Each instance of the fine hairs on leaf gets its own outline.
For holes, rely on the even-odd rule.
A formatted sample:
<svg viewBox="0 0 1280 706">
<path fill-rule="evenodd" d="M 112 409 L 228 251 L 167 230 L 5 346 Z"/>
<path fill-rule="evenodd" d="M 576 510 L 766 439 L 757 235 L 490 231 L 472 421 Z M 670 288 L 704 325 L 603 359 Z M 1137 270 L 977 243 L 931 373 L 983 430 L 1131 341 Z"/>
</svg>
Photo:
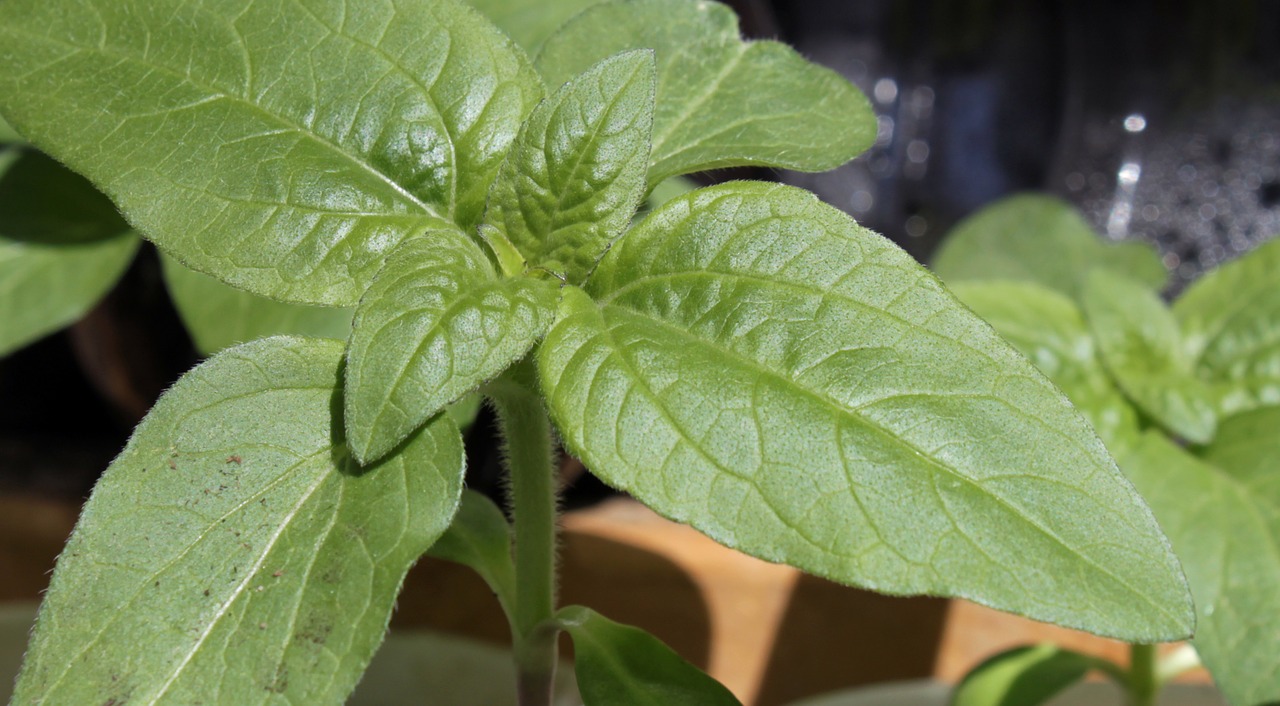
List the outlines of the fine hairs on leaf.
<svg viewBox="0 0 1280 706">
<path fill-rule="evenodd" d="M 1140 643 L 1188 638 L 1196 620 L 1187 581 L 1155 517 L 1103 445 L 1141 421 L 1111 413 L 1134 395 L 1130 338 L 1103 341 L 1084 279 L 1053 273 L 1057 291 L 1028 300 L 1071 319 L 1044 336 L 1025 327 L 1006 341 L 905 252 L 802 189 L 745 180 L 696 189 L 680 175 L 739 164 L 820 172 L 841 165 L 872 144 L 877 126 L 868 101 L 850 82 L 777 42 L 742 40 L 732 10 L 711 0 L 567 0 L 528 25 L 530 2 L 480 2 L 515 38 L 459 0 L 5 0 L 0 3 L 0 112 L 33 147 L 2 147 L 0 193 L 36 193 L 25 231 L 0 222 L 0 261 L 46 235 L 110 249 L 86 264 L 62 259 L 39 275 L 43 284 L 94 271 L 5 345 L 12 348 L 77 316 L 112 282 L 142 235 L 165 254 L 166 279 L 200 349 L 213 354 L 162 397 L 99 482 L 53 576 L 18 683 L 15 703 L 343 703 L 379 646 L 407 568 L 427 552 L 475 567 L 508 614 L 519 704 L 546 706 L 554 694 L 560 632 L 575 642 L 578 686 L 587 704 L 736 704 L 735 695 L 647 633 L 580 606 L 560 607 L 557 593 L 558 439 L 607 484 L 735 549 L 845 583 L 889 593 L 959 596 L 1007 611 Z M 490 499 L 464 493 L 464 448 L 454 416 L 482 395 L 492 404 L 503 438 L 509 518 Z M 1032 203 L 1028 212 L 1063 226 L 1045 240 L 1084 266 L 1121 254 L 1117 272 L 1159 287 L 1148 252 L 1084 241 L 1055 204 Z M 1213 341 L 1242 332 L 1188 310 L 1203 326 L 1168 370 L 1237 374 Z M 1193 441 L 1212 433 L 1152 402 L 1142 410 Z M 1025 287 L 1049 270 L 1039 261 L 999 264 Z M 81 204 L 51 218 L 52 183 Z M 4 191 L 29 157 L 45 170 Z M 971 275 L 983 260 L 956 252 L 954 270 Z M 211 326 L 213 307 L 236 307 L 236 321 Z M 1108 402 L 1071 407 L 1077 387 Z M 1029 362 L 1015 347 L 1048 343 Z M 109 202 L 57 163 L 85 176 Z M 1006 321 L 1030 320 L 1007 306 Z M 1036 250 L 1009 246 L 1015 260 Z"/>
</svg>

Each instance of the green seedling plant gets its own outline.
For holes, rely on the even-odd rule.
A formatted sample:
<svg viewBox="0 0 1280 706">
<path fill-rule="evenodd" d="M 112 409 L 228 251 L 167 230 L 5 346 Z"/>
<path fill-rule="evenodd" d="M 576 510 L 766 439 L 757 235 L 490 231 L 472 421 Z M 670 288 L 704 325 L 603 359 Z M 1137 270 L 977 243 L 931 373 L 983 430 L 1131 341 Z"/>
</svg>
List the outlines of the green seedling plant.
<svg viewBox="0 0 1280 706">
<path fill-rule="evenodd" d="M 237 289 L 286 304 L 352 310 L 336 334 L 268 337 L 223 349 L 183 377 L 159 400 L 97 485 L 53 575 L 16 688 L 14 703 L 342 703 L 379 647 L 405 571 L 427 551 L 469 565 L 487 580 L 509 617 L 521 704 L 548 704 L 562 631 L 574 641 L 577 684 L 586 704 L 734 704 L 733 695 L 645 632 L 556 599 L 556 438 L 605 482 L 732 548 L 848 584 L 890 593 L 960 596 L 1016 613 L 1144 644 L 1186 638 L 1195 628 L 1190 592 L 1166 537 L 1086 420 L 1042 373 L 898 248 L 799 188 L 737 181 L 680 194 L 637 219 L 639 205 L 671 177 L 739 164 L 821 171 L 846 162 L 874 140 L 875 122 L 865 98 L 845 80 L 774 41 L 743 42 L 731 11 L 711 1 L 633 0 L 592 5 L 542 40 L 535 60 L 471 7 L 449 0 L 349 4 L 340 0 L 5 0 L 0 3 L 0 114 L 34 145 L 89 180 L 113 201 L 128 225 L 181 265 Z M 463 487 L 463 444 L 447 406 L 479 393 L 496 409 L 506 448 L 509 514 Z"/>
<path fill-rule="evenodd" d="M 1166 273 L 1155 251 L 1142 243 L 1104 243 L 1069 205 L 1047 196 L 1021 195 L 996 203 L 957 226 L 938 254 L 934 267 L 960 298 L 1033 361 L 1086 414 L 1131 481 L 1149 503 L 1179 557 L 1195 599 L 1198 627 L 1192 644 L 1159 657 L 1151 645 L 1134 645 L 1128 669 L 1047 644 L 999 654 L 974 671 L 955 693 L 956 706 L 1034 706 L 1096 669 L 1117 679 L 1135 705 L 1152 704 L 1161 685 L 1202 660 L 1229 703 L 1242 706 L 1280 701 L 1280 463 L 1280 242 L 1271 241 L 1201 277 L 1168 307 L 1159 295 Z"/>
</svg>

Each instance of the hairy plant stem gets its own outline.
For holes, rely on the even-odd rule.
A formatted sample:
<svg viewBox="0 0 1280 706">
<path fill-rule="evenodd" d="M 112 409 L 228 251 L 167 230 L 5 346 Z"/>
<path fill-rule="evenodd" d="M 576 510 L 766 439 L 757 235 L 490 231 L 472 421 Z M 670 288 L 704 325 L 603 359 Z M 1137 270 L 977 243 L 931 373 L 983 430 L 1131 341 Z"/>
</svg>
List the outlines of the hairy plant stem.
<svg viewBox="0 0 1280 706">
<path fill-rule="evenodd" d="M 553 617 L 556 603 L 556 578 L 557 491 L 553 460 L 555 451 L 549 419 L 539 396 L 530 388 L 514 380 L 508 380 L 490 387 L 490 396 L 495 405 L 506 446 L 506 463 L 510 479 L 509 492 L 514 524 L 514 560 L 517 591 L 512 622 L 514 651 L 518 675 L 518 693 L 520 706 L 546 706 L 550 704 L 557 660 L 557 629 L 547 629 L 546 623 Z"/>
<path fill-rule="evenodd" d="M 1157 662 L 1156 645 L 1132 644 L 1130 650 L 1130 663 L 1128 675 L 1128 699 L 1130 706 L 1154 706 L 1156 696 L 1161 686 L 1157 672 Z"/>
</svg>

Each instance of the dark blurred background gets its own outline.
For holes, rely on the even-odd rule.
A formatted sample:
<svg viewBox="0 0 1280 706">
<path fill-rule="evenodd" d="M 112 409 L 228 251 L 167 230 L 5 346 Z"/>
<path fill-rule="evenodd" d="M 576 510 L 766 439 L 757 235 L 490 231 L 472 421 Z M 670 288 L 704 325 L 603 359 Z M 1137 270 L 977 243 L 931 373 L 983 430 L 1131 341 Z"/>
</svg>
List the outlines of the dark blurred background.
<svg viewBox="0 0 1280 706">
<path fill-rule="evenodd" d="M 803 54 L 844 74 L 867 93 L 880 119 L 877 145 L 850 164 L 823 175 L 743 169 L 706 177 L 774 178 L 810 189 L 924 261 L 955 221 L 1003 195 L 1022 190 L 1047 190 L 1076 203 L 1105 238 L 1146 240 L 1158 245 L 1177 289 L 1204 271 L 1280 231 L 1280 6 L 1272 0 L 1165 1 L 1039 0 L 736 0 L 745 35 L 789 41 Z M 198 360 L 167 298 L 155 254 L 145 248 L 118 288 L 82 322 L 0 361 L 0 494 L 20 490 L 82 499 L 157 394 Z M 473 487 L 498 487 L 491 420 L 484 412 L 470 435 Z M 569 505 L 586 503 L 607 493 L 600 484 L 584 476 L 569 489 Z"/>
</svg>

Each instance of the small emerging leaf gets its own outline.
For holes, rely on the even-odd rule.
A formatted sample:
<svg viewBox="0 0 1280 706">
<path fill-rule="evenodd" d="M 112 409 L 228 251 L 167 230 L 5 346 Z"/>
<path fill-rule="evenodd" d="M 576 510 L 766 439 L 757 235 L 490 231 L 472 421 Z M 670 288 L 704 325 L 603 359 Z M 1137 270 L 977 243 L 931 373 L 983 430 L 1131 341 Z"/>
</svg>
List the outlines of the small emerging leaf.
<svg viewBox="0 0 1280 706">
<path fill-rule="evenodd" d="M 1177 563 L 1149 512 L 1086 423 L 1049 381 L 902 251 L 801 189 L 738 181 L 694 192 L 659 208 L 610 250 L 587 284 L 587 291 L 566 288 L 558 321 L 538 350 L 539 373 L 552 415 L 566 444 L 595 474 L 671 518 L 690 524 L 724 544 L 840 581 L 889 593 L 963 596 L 1002 609 L 1130 640 L 1153 641 L 1186 637 L 1193 622 L 1192 606 Z"/>
<path fill-rule="evenodd" d="M 724 686 L 681 657 L 655 637 L 640 629 L 614 622 L 583 606 L 568 606 L 556 614 L 556 624 L 572 636 L 575 652 L 575 671 L 580 693 L 586 706 L 733 706 L 741 704 Z"/>
<path fill-rule="evenodd" d="M 177 0 L 8 0 L 0 3 L 0 110 L 34 143 L 97 184 L 147 237 L 186 265 L 256 294 L 293 302 L 343 306 L 354 305 L 392 247 L 444 219 L 469 227 L 479 222 L 488 188 L 522 119 L 541 96 L 541 82 L 523 53 L 475 11 L 455 0 L 419 0 L 351 6 L 340 0 L 228 0 L 212 3 Z"/>
<path fill-rule="evenodd" d="M 1016 648 L 999 654 L 986 660 L 967 674 L 952 694 L 951 706 L 1039 706 L 1084 677 L 1094 666 L 1094 660 L 1087 656 L 1049 644 Z"/>
<path fill-rule="evenodd" d="M 786 45 L 771 41 L 742 41 L 734 12 L 724 5 L 706 0 L 632 0 L 596 5 L 584 11 L 546 41 L 536 63 L 550 85 L 559 85 L 605 58 L 627 50 L 652 49 L 656 54 L 658 79 L 648 182 L 652 186 L 670 176 L 731 166 L 752 165 L 783 167 L 806 171 L 825 171 L 843 164 L 871 146 L 876 134 L 876 121 L 866 97 L 835 72 L 808 62 Z"/>
<path fill-rule="evenodd" d="M 1190 441 L 1203 443 L 1211 439 L 1217 423 L 1209 388 L 1193 375 L 1191 363 L 1184 355 L 1178 326 L 1172 314 L 1155 293 L 1129 278 L 1104 270 L 1097 270 L 1086 278 L 1082 295 L 1084 311 L 1098 344 L 1102 359 L 1112 376 L 1130 399 L 1164 427 Z"/>
<path fill-rule="evenodd" d="M 431 237 L 414 239 L 396 250 L 357 308 L 348 355 L 345 404 L 348 442 L 356 458 L 364 464 L 379 459 L 440 410 L 495 376 L 526 353 L 551 323 L 558 292 L 557 284 L 549 280 L 520 277 L 498 279 L 480 248 L 456 229 L 431 232 Z"/>
<path fill-rule="evenodd" d="M 447 527 L 459 501 L 464 453 L 456 427 L 442 416 L 379 466 L 361 471 L 346 455 L 336 414 L 342 344 L 329 340 L 277 337 L 226 350 L 190 372 L 160 399 L 99 483 L 57 565 L 14 696 L 14 703 L 99 704 L 109 703 L 342 704 L 383 638 L 394 600 L 407 569 Z"/>
<path fill-rule="evenodd" d="M 633 51 L 605 60 L 563 86 L 536 108 L 522 127 L 492 189 L 485 221 L 498 227 L 531 265 L 544 267 L 573 283 L 580 283 L 612 241 L 627 227 L 646 191 L 645 176 L 653 114 L 654 70 L 652 51 Z"/>
<path fill-rule="evenodd" d="M 1220 402 L 1223 413 L 1247 410 L 1257 406 L 1280 404 L 1280 238 L 1261 245 L 1255 250 L 1207 274 L 1190 287 L 1174 304 L 1173 311 L 1183 329 L 1187 349 L 1195 360 L 1197 373 L 1226 391 Z"/>
<path fill-rule="evenodd" d="M 35 150 L 0 146 L 0 357 L 79 319 L 114 285 L 132 260 L 140 241 L 116 213 L 110 202 L 83 179 Z"/>
<path fill-rule="evenodd" d="M 951 285 L 951 291 L 1048 376 L 1091 421 L 1095 429 L 1113 453 L 1136 439 L 1140 432 L 1137 414 L 1107 373 L 1098 355 L 1097 347 L 1078 305 L 1064 294 L 1029 281 L 994 280 L 967 280 Z"/>
<path fill-rule="evenodd" d="M 475 570 L 497 594 L 508 615 L 512 615 L 516 595 L 514 566 L 512 557 L 511 526 L 501 510 L 488 498 L 474 491 L 464 489 L 460 507 L 449 528 L 430 549 L 431 556 L 465 565 Z"/>
<path fill-rule="evenodd" d="M 1269 407 L 1222 420 L 1219 434 L 1200 460 L 1158 434 L 1149 432 L 1135 452 L 1121 456 L 1122 467 L 1151 506 L 1177 552 L 1194 595 L 1198 617 L 1194 646 L 1230 704 L 1262 704 L 1280 701 L 1280 673 L 1275 656 L 1280 654 L 1280 481 L 1280 408 Z"/>
<path fill-rule="evenodd" d="M 1138 242 L 1110 243 L 1102 241 L 1071 205 L 1057 198 L 1036 194 L 1024 194 L 1005 198 L 990 205 L 958 224 L 945 239 L 933 261 L 933 269 L 948 283 L 977 279 L 1003 279 L 1036 282 L 1078 299 L 1084 274 L 1100 268 L 1123 274 L 1154 290 L 1162 287 L 1168 275 L 1157 253 L 1148 245 Z"/>
<path fill-rule="evenodd" d="M 335 308 L 283 303 L 231 287 L 207 275 L 191 270 L 169 256 L 161 256 L 165 282 L 174 304 L 198 351 L 207 356 L 230 346 L 273 335 L 288 334 L 345 340 L 350 334 L 353 310 L 349 308 Z"/>
</svg>

